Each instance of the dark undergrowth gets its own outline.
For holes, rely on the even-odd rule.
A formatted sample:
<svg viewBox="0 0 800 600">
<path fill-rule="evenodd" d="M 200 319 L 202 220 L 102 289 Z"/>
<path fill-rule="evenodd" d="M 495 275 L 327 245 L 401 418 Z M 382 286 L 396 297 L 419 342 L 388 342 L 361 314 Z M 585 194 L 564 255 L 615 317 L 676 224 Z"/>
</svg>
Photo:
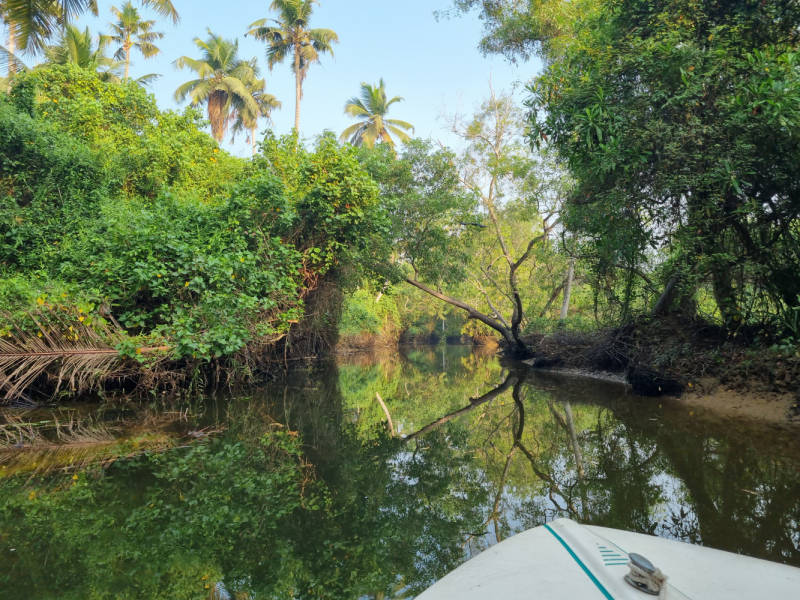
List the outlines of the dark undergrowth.
<svg viewBox="0 0 800 600">
<path fill-rule="evenodd" d="M 755 393 L 797 394 L 800 389 L 800 359 L 796 347 L 776 342 L 768 328 L 752 326 L 733 335 L 720 326 L 698 318 L 686 319 L 674 314 L 660 319 L 642 318 L 619 327 L 590 332 L 559 331 L 545 335 L 532 335 L 525 339 L 535 353 L 530 363 L 535 368 L 568 368 L 624 374 L 636 393 L 647 396 L 678 395 L 702 381 L 707 385 L 718 384 L 732 390 Z"/>
</svg>

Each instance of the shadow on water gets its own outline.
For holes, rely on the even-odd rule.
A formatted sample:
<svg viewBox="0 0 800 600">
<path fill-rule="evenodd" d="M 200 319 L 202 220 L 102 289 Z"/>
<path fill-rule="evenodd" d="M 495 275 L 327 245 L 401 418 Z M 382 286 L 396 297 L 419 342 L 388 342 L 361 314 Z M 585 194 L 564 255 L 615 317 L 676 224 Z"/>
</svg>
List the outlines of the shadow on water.
<svg viewBox="0 0 800 600">
<path fill-rule="evenodd" d="M 471 556 L 509 536 L 558 517 L 667 537 L 800 566 L 800 444 L 796 432 L 698 414 L 676 403 L 632 397 L 619 385 L 503 366 L 491 353 L 455 348 L 418 347 L 380 355 L 353 355 L 290 374 L 279 381 L 218 397 L 173 406 L 101 407 L 72 416 L 67 428 L 63 412 L 6 413 L 0 428 L 0 540 L 0 597 L 12 600 L 34 598 L 411 598 Z M 379 396 L 389 411 L 395 431 L 389 431 Z"/>
</svg>

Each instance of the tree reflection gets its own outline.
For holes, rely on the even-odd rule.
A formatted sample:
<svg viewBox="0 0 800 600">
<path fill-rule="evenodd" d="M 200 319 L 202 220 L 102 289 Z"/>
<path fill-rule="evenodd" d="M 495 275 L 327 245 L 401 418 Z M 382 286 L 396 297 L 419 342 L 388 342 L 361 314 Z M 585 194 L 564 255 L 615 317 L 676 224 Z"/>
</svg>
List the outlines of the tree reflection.
<svg viewBox="0 0 800 600">
<path fill-rule="evenodd" d="M 386 360 L 323 365 L 312 371 L 298 371 L 243 398 L 209 400 L 186 427 L 224 432 L 104 466 L 7 478 L 0 485 L 0 596 L 12 598 L 273 598 L 388 599 L 414 596 L 473 554 L 509 536 L 558 517 L 668 537 L 800 565 L 800 443 L 792 433 L 692 417 L 685 409 L 622 396 L 618 389 L 551 378 L 461 351 L 449 354 L 442 372 L 442 351 L 420 351 Z M 405 437 L 390 438 L 374 393 L 380 393 Z"/>
</svg>

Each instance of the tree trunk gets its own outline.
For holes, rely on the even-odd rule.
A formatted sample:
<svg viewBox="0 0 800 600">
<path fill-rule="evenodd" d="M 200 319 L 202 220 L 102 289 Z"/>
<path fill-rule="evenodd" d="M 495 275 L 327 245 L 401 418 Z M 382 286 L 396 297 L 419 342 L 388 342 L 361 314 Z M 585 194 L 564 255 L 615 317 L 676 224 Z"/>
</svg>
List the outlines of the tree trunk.
<svg viewBox="0 0 800 600">
<path fill-rule="evenodd" d="M 678 281 L 678 276 L 674 275 L 669 281 L 664 291 L 658 300 L 652 312 L 652 316 L 661 316 L 667 313 L 672 302 L 673 301 L 676 288 Z"/>
<path fill-rule="evenodd" d="M 496 388 L 477 398 L 471 398 L 469 405 L 445 416 L 423 427 L 419 430 L 403 438 L 403 442 L 407 443 L 437 428 L 455 418 L 467 413 L 499 396 L 506 391 L 519 380 L 519 375 L 515 373 L 509 373 L 504 382 Z"/>
<path fill-rule="evenodd" d="M 388 427 L 390 435 L 393 439 L 394 436 L 394 427 L 392 419 L 389 411 L 387 406 L 383 400 L 378 392 L 376 392 L 376 398 L 380 404 L 383 410 L 388 422 Z"/>
<path fill-rule="evenodd" d="M 225 102 L 225 92 L 219 91 L 215 91 L 210 94 L 208 98 L 208 114 L 212 131 L 212 136 L 216 141 L 221 143 L 225 134 L 225 121 L 223 113 Z"/>
<path fill-rule="evenodd" d="M 302 93 L 302 75 L 300 67 L 300 49 L 299 45 L 295 47 L 294 59 L 295 63 L 296 87 L 296 98 L 295 121 L 294 127 L 299 136 L 300 108 Z"/>
<path fill-rule="evenodd" d="M 252 152 L 252 156 L 255 157 L 256 153 L 256 129 L 255 127 L 251 129 L 251 134 L 250 136 L 251 140 Z"/>
<path fill-rule="evenodd" d="M 16 73 L 16 66 L 14 54 L 16 49 L 16 35 L 12 24 L 7 22 L 8 32 L 8 38 L 7 49 L 9 54 L 8 63 L 8 75 L 11 76 Z"/>
<path fill-rule="evenodd" d="M 736 329 L 741 322 L 741 316 L 739 308 L 737 305 L 737 296 L 733 285 L 731 273 L 731 265 L 727 264 L 722 265 L 716 264 L 710 268 L 712 282 L 713 294 L 722 320 L 728 330 Z"/>
<path fill-rule="evenodd" d="M 573 257 L 570 261 L 567 275 L 564 286 L 564 290 L 562 306 L 560 316 L 560 320 L 561 322 L 565 321 L 568 315 L 571 296 L 572 285 L 574 276 L 575 260 Z"/>
<path fill-rule="evenodd" d="M 583 465 L 581 451 L 578 442 L 577 433 L 575 428 L 573 415 L 570 403 L 568 402 L 564 402 L 565 416 L 566 414 L 565 422 L 570 439 L 570 443 L 572 446 L 573 452 L 579 479 L 582 481 L 584 477 L 585 473 Z"/>
<path fill-rule="evenodd" d="M 478 320 L 501 334 L 507 343 L 511 354 L 515 356 L 526 356 L 528 352 L 524 343 L 517 337 L 513 335 L 511 331 L 496 320 L 482 313 L 470 305 L 458 300 L 445 295 L 417 281 L 410 278 L 406 278 L 406 282 L 426 293 L 442 301 L 457 307 L 467 312 L 470 317 Z"/>
<path fill-rule="evenodd" d="M 563 282 L 557 286 L 552 293 L 545 306 L 539 315 L 539 318 L 544 318 L 553 303 L 564 288 L 564 284 Z"/>
<path fill-rule="evenodd" d="M 129 78 L 130 58 L 130 46 L 126 44 L 125 49 L 125 69 L 124 78 L 126 82 Z"/>
</svg>

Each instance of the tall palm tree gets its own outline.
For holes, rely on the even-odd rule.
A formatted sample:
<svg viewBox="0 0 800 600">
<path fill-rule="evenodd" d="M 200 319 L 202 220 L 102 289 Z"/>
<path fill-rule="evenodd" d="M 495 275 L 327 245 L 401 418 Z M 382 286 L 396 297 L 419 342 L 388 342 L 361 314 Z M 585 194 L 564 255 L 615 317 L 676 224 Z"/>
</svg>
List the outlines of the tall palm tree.
<svg viewBox="0 0 800 600">
<path fill-rule="evenodd" d="M 248 61 L 240 59 L 238 55 L 238 41 L 226 39 L 213 33 L 208 29 L 209 38 L 205 41 L 195 37 L 194 42 L 201 52 L 201 59 L 195 59 L 185 56 L 180 57 L 172 64 L 179 69 L 188 68 L 197 74 L 198 78 L 182 84 L 176 91 L 174 97 L 177 102 L 184 102 L 188 96 L 193 106 L 206 104 L 213 136 L 219 143 L 225 137 L 234 107 L 240 106 L 254 114 L 259 111 L 251 90 L 256 83 L 258 71 L 255 67 L 255 59 Z"/>
<path fill-rule="evenodd" d="M 273 0 L 269 9 L 279 13 L 279 19 L 262 19 L 251 24 L 246 35 L 253 35 L 256 39 L 268 43 L 267 60 L 270 71 L 277 64 L 282 63 L 291 54 L 293 59 L 292 68 L 295 75 L 296 92 L 295 129 L 299 130 L 300 105 L 302 97 L 302 85 L 311 64 L 320 62 L 320 54 L 329 53 L 333 56 L 332 44 L 339 42 L 338 34 L 329 29 L 308 29 L 315 4 L 319 4 L 318 0 Z"/>
<path fill-rule="evenodd" d="M 7 27 L 7 45 L 4 49 L 6 57 L 14 59 L 11 63 L 7 64 L 8 74 L 13 75 L 22 66 L 19 52 L 26 50 L 30 53 L 40 52 L 47 47 L 47 40 L 60 29 L 59 25 L 62 21 L 62 12 L 59 4 L 48 0 L 0 0 L 0 17 Z"/>
<path fill-rule="evenodd" d="M 253 156 L 256 153 L 255 146 L 259 118 L 265 118 L 268 123 L 272 123 L 271 114 L 272 110 L 280 109 L 282 104 L 275 96 L 266 92 L 266 81 L 261 78 L 252 84 L 249 88 L 257 106 L 257 111 L 253 112 L 251 107 L 246 106 L 239 100 L 234 101 L 234 124 L 232 128 L 232 138 L 231 143 L 233 143 L 236 134 L 247 131 L 247 141 L 251 144 Z"/>
<path fill-rule="evenodd" d="M 88 11 L 96 17 L 98 13 L 97 0 L 2 0 L 5 7 L 5 21 L 13 29 L 15 48 L 33 53 L 45 50 L 47 39 L 57 34 L 59 30 L 73 19 Z M 172 19 L 173 23 L 178 24 L 180 17 L 171 0 L 139 0 L 142 6 L 151 8 L 163 17 Z"/>
<path fill-rule="evenodd" d="M 122 64 L 108 56 L 108 43 L 101 36 L 96 47 L 88 27 L 82 31 L 73 25 L 68 25 L 59 36 L 56 43 L 47 47 L 44 52 L 47 64 L 74 64 L 83 69 L 95 69 L 103 81 L 110 83 L 120 83 L 119 75 L 122 69 Z"/>
<path fill-rule="evenodd" d="M 131 50 L 135 48 L 147 59 L 158 55 L 161 51 L 153 42 L 164 38 L 163 32 L 152 31 L 157 21 L 151 20 L 143 20 L 138 11 L 129 0 L 123 5 L 121 10 L 114 6 L 111 7 L 111 12 L 117 19 L 117 23 L 109 23 L 112 29 L 112 35 L 102 36 L 111 43 L 121 45 L 113 58 L 125 63 L 124 80 L 129 79 L 130 58 Z"/>
<path fill-rule="evenodd" d="M 340 141 L 347 141 L 356 146 L 366 145 L 371 148 L 379 141 L 394 146 L 394 141 L 390 134 L 397 136 L 403 143 L 410 139 L 406 131 L 413 131 L 414 127 L 410 123 L 399 120 L 386 118 L 390 106 L 395 103 L 403 101 L 402 97 L 396 96 L 388 101 L 384 81 L 382 77 L 377 87 L 362 82 L 360 97 L 353 97 L 345 103 L 344 114 L 361 121 L 347 128 L 340 136 Z"/>
</svg>

